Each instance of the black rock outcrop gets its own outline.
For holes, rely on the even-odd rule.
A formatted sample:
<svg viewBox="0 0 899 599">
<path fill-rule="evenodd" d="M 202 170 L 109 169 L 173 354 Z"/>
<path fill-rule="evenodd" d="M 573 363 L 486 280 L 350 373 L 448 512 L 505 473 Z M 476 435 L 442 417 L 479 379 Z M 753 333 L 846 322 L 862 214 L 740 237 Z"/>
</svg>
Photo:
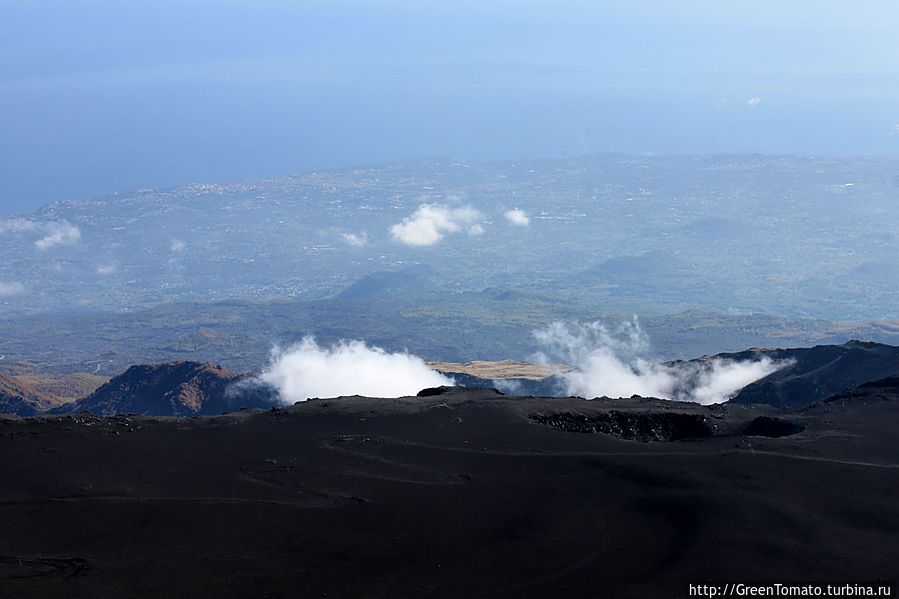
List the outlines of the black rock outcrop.
<svg viewBox="0 0 899 599">
<path fill-rule="evenodd" d="M 665 412 L 622 412 L 613 410 L 608 412 L 590 415 L 568 412 L 545 415 L 532 415 L 531 419 L 542 424 L 569 432 L 596 433 L 608 434 L 624 439 L 644 441 L 676 441 L 681 439 L 710 437 L 715 434 L 715 427 L 705 415 L 697 414 Z"/>
</svg>

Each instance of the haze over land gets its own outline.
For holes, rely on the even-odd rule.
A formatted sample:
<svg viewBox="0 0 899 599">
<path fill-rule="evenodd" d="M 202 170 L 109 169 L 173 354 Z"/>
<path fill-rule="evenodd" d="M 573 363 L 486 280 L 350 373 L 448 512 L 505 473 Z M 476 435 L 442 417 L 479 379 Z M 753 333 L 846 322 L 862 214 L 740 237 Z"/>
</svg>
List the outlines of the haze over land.
<svg viewBox="0 0 899 599">
<path fill-rule="evenodd" d="M 254 180 L 313 170 L 433 156 L 470 160 L 512 159 L 605 152 L 669 154 L 747 153 L 825 155 L 895 155 L 899 146 L 897 5 L 891 0 L 762 0 L 725 2 L 639 0 L 627 2 L 472 0 L 409 2 L 398 0 L 172 2 L 85 0 L 35 2 L 8 0 L 0 8 L 0 213 L 29 212 L 49 203 L 148 187 Z"/>
</svg>

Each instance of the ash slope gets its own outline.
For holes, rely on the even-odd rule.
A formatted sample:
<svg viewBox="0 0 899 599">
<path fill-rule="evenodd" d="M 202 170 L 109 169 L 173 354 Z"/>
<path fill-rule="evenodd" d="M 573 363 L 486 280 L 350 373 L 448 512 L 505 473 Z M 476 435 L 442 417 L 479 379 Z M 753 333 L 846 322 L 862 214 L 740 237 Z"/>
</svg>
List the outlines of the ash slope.
<svg viewBox="0 0 899 599">
<path fill-rule="evenodd" d="M 882 384 L 801 410 L 739 405 L 704 406 L 647 399 L 611 400 L 509 398 L 488 390 L 437 389 L 427 397 L 391 399 L 350 398 L 310 401 L 290 407 L 191 419 L 132 417 L 53 416 L 34 419 L 0 416 L 0 527 L 0 586 L 14 597 L 96 597 L 121 592 L 140 597 L 241 596 L 491 597 L 684 596 L 684 581 L 700 579 L 754 580 L 877 579 L 894 576 L 899 551 L 899 449 L 895 442 L 899 391 Z M 568 432 L 548 421 L 566 414 L 597 421 L 613 412 L 639 420 L 646 415 L 663 422 L 678 413 L 708 423 L 712 435 L 670 442 L 640 442 L 612 434 Z M 802 431 L 777 438 L 747 435 L 747 428 L 763 416 L 803 427 Z"/>
<path fill-rule="evenodd" d="M 733 354 L 721 354 L 715 358 L 739 360 L 756 359 L 764 356 L 776 361 L 786 360 L 792 362 L 787 366 L 746 386 L 730 401 L 734 403 L 763 403 L 783 407 L 800 407 L 816 401 L 821 401 L 844 390 L 877 380 L 899 376 L 899 347 L 866 341 L 853 340 L 841 345 L 821 345 L 809 348 L 750 350 Z"/>
</svg>

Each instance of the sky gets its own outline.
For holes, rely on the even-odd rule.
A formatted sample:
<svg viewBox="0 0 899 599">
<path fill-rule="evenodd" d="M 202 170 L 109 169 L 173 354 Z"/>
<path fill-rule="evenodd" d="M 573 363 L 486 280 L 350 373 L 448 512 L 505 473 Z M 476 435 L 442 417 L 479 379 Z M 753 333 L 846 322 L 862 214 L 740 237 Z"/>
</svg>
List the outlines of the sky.
<svg viewBox="0 0 899 599">
<path fill-rule="evenodd" d="M 195 182 L 228 182 L 405 159 L 443 157 L 471 160 L 505 160 L 603 152 L 650 154 L 752 153 L 834 155 L 898 155 L 899 144 L 899 4 L 893 0 L 656 0 L 602 1 L 341 0 L 292 2 L 272 0 L 128 0 L 0 0 L 0 214 L 27 213 L 51 202 L 148 187 L 166 187 Z"/>
</svg>

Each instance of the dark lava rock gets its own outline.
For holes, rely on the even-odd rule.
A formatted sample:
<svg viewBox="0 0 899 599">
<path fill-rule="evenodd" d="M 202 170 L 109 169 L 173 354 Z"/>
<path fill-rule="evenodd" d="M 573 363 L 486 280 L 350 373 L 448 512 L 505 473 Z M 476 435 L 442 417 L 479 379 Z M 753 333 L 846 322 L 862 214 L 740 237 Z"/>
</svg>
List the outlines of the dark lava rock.
<svg viewBox="0 0 899 599">
<path fill-rule="evenodd" d="M 416 397 L 430 397 L 442 395 L 450 393 L 455 389 L 451 386 L 442 386 L 438 387 L 427 388 L 423 389 L 416 394 Z"/>
<path fill-rule="evenodd" d="M 475 391 L 486 392 L 491 395 L 500 396 L 504 396 L 504 394 L 495 388 L 487 387 L 472 388 L 456 386 L 441 386 L 439 387 L 427 388 L 423 389 L 416 394 L 416 397 L 431 397 L 465 392 L 465 389 L 471 389 Z"/>
<path fill-rule="evenodd" d="M 800 425 L 779 419 L 774 417 L 762 416 L 758 416 L 749 423 L 743 433 L 746 436 L 759 436 L 775 438 L 792 435 L 803 431 L 805 427 Z"/>
<path fill-rule="evenodd" d="M 709 437 L 715 435 L 715 427 L 706 416 L 697 414 L 677 413 L 631 413 L 615 411 L 591 415 L 579 414 L 568 412 L 549 415 L 531 415 L 531 419 L 543 424 L 569 432 L 594 433 L 608 434 L 625 439 L 643 441 L 674 441 L 684 439 Z"/>
</svg>

